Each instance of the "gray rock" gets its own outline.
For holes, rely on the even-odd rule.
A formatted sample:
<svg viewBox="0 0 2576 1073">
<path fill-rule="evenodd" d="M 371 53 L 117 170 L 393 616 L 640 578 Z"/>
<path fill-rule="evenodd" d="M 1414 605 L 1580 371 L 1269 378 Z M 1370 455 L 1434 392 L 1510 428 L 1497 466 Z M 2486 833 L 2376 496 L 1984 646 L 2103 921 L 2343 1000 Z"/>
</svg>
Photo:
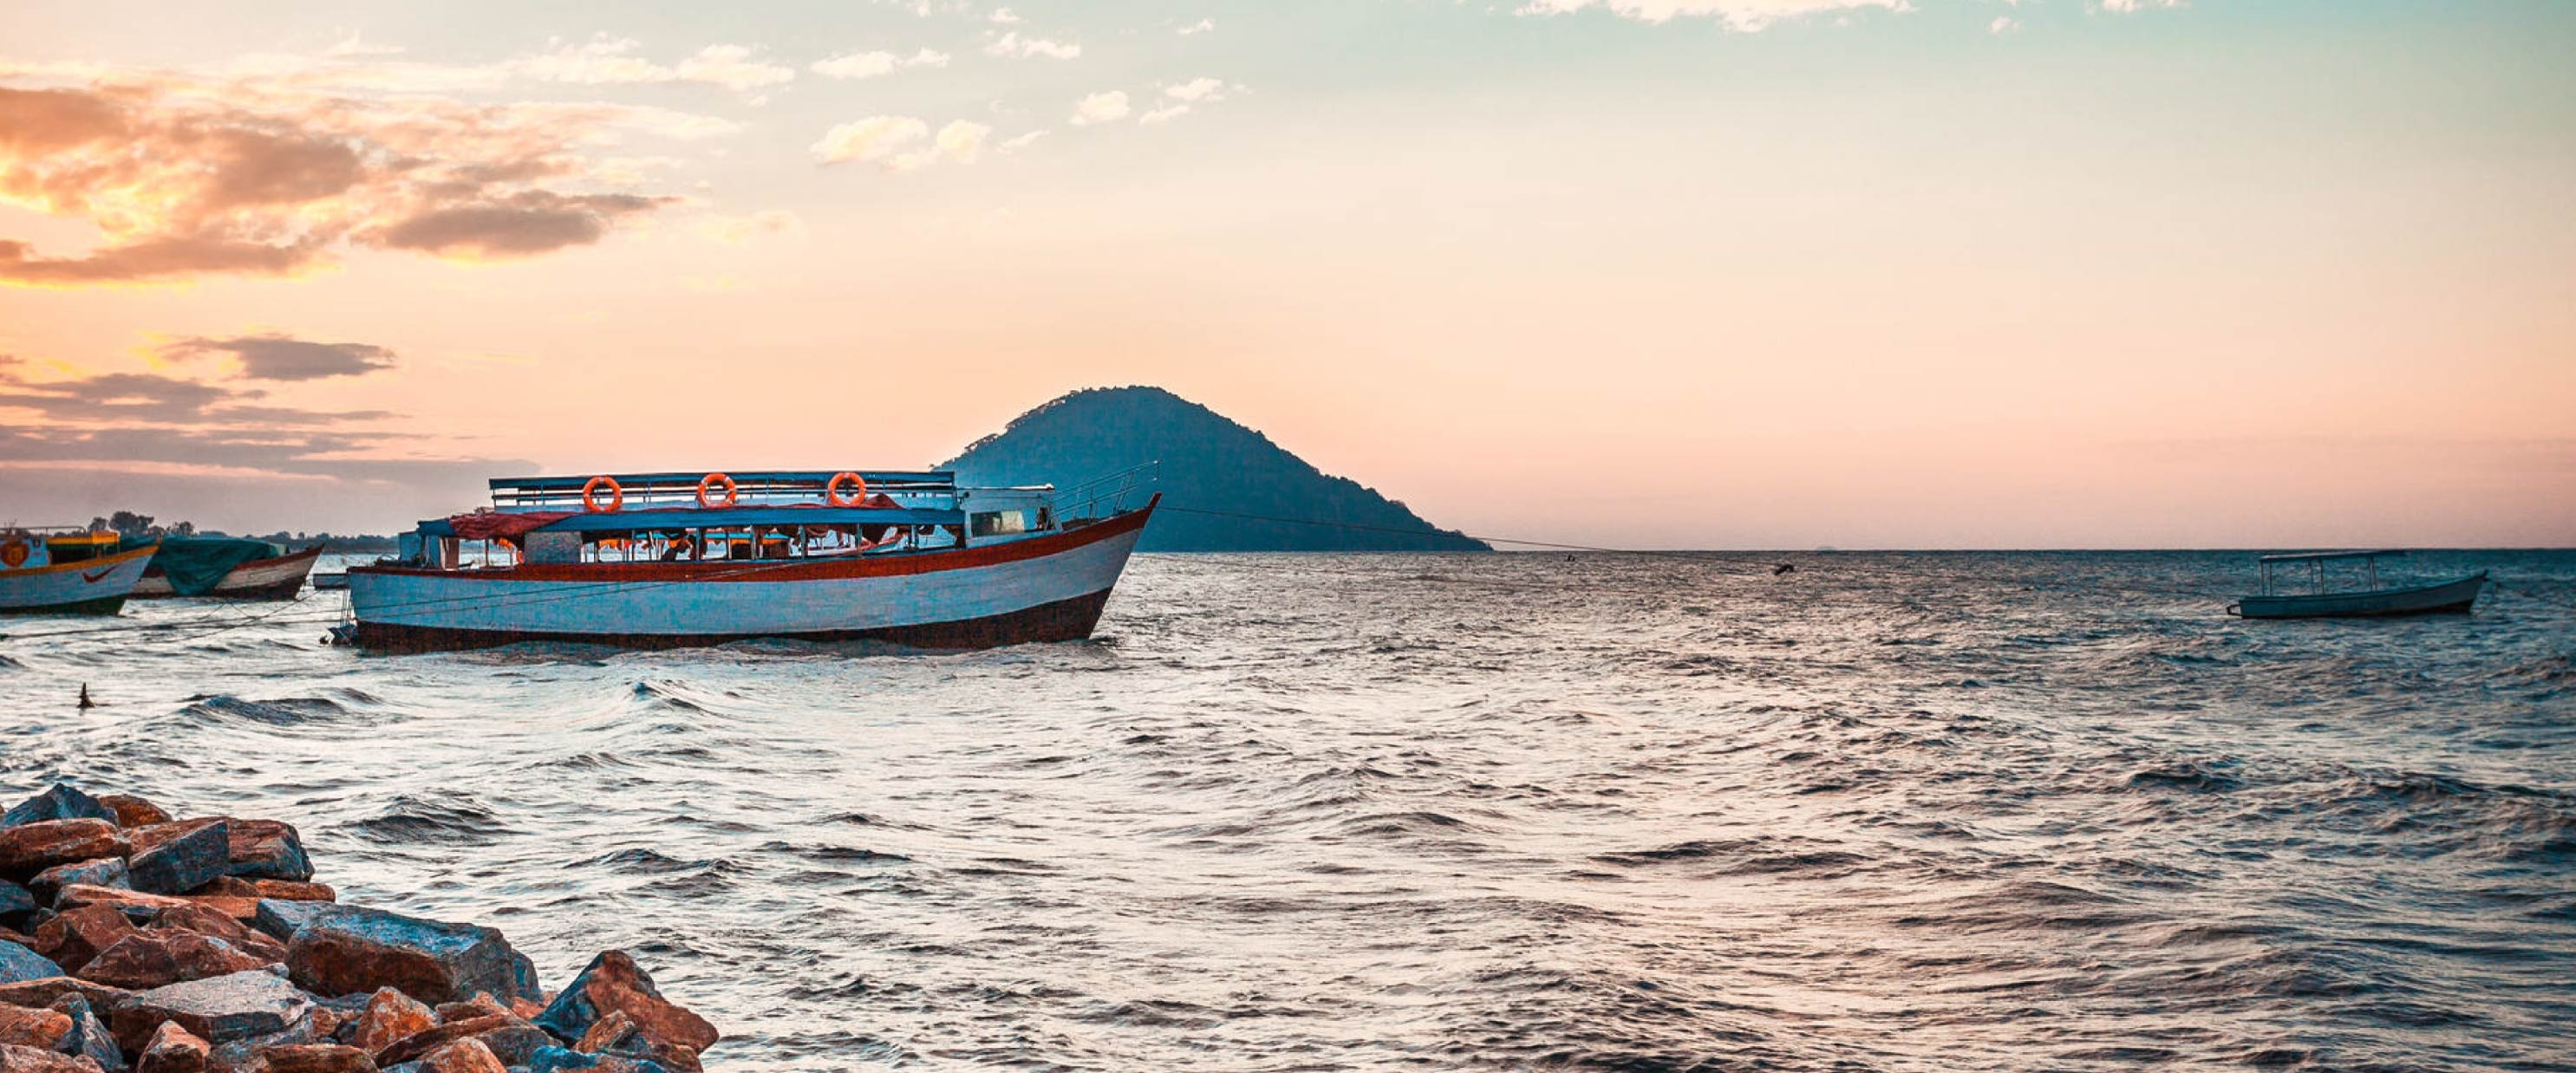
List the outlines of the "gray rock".
<svg viewBox="0 0 2576 1073">
<path fill-rule="evenodd" d="M 39 903 L 37 896 L 27 888 L 0 878 L 0 920 L 33 913 L 38 907 Z"/>
<path fill-rule="evenodd" d="M 90 1059 L 110 1073 L 125 1069 L 125 1063 L 120 1049 L 113 1035 L 94 1010 L 87 998 L 77 993 L 66 993 L 55 999 L 50 1008 L 71 1018 L 74 1023 L 73 1031 L 65 1036 L 56 1047 L 62 1053 Z"/>
<path fill-rule="evenodd" d="M 113 810 L 89 795 L 68 784 L 58 783 L 47 790 L 19 804 L 0 814 L 0 829 L 39 821 L 81 818 L 103 819 L 114 825 L 118 818 Z"/>
<path fill-rule="evenodd" d="M 304 926 L 322 914 L 336 907 L 334 903 L 269 899 L 263 899 L 256 906 L 253 922 L 255 928 L 282 942 L 291 943 Z"/>
<path fill-rule="evenodd" d="M 140 991 L 108 1015 L 118 1041 L 130 1050 L 139 1050 L 163 1021 L 175 1022 L 190 1033 L 214 1045 L 278 1037 L 310 1024 L 313 1001 L 289 982 L 267 971 L 251 970 Z"/>
<path fill-rule="evenodd" d="M 132 889 L 125 859 L 109 857 L 57 865 L 35 875 L 28 884 L 35 896 L 47 905 L 53 905 L 63 888 L 74 885 L 83 885 L 114 889 Z"/>
<path fill-rule="evenodd" d="M 476 993 L 489 993 L 501 998 L 537 996 L 521 986 L 517 966 L 518 955 L 498 930 L 474 925 L 449 923 L 359 907 L 329 905 L 296 931 L 286 956 L 291 978 L 298 985 L 321 995 L 343 995 L 390 986 L 430 1005 L 466 1000 Z"/>
<path fill-rule="evenodd" d="M 0 983 L 14 983 L 68 975 L 58 964 L 15 942 L 0 941 Z"/>
<path fill-rule="evenodd" d="M 198 827 L 133 855 L 128 862 L 131 889 L 166 895 L 180 895 L 224 876 L 231 865 L 229 827 L 221 820 Z"/>
</svg>

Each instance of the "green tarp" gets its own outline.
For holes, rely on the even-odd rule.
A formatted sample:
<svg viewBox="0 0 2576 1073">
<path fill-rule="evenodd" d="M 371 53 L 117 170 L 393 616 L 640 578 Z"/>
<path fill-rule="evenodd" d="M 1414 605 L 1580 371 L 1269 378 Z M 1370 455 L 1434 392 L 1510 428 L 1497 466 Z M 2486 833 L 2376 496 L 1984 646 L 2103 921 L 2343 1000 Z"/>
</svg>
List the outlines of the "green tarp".
<svg viewBox="0 0 2576 1073">
<path fill-rule="evenodd" d="M 281 546 L 265 541 L 224 537 L 164 537 L 148 569 L 165 576 L 178 596 L 196 596 L 209 592 L 229 572 L 245 562 L 278 557 L 286 553 Z"/>
</svg>

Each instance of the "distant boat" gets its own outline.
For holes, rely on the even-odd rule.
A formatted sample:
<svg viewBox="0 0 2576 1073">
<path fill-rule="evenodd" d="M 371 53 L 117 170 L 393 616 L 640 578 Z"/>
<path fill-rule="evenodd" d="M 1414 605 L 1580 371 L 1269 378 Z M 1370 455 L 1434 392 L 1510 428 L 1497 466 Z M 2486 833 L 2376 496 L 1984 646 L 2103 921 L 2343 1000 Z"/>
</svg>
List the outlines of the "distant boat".
<svg viewBox="0 0 2576 1073">
<path fill-rule="evenodd" d="M 118 613 L 156 550 L 155 545 L 119 552 L 120 540 L 115 533 L 63 532 L 45 536 L 25 529 L 0 530 L 0 614 L 25 615 L 68 614 L 114 615 Z"/>
<path fill-rule="evenodd" d="M 712 645 L 740 639 L 871 640 L 924 648 L 971 648 L 1088 638 L 1160 496 L 1126 508 L 1124 498 L 1145 496 L 1132 482 L 1059 496 L 1053 487 L 959 487 L 950 471 L 657 474 L 494 479 L 492 508 L 425 522 L 400 538 L 400 557 L 348 570 L 352 624 L 334 634 L 364 648 L 417 651 L 548 641 L 651 648 Z"/>
<path fill-rule="evenodd" d="M 2380 586 L 2377 566 L 2379 559 L 2406 555 L 2404 551 L 2380 550 L 2261 555 L 2261 593 L 2241 598 L 2227 610 L 2243 618 L 2386 617 L 2449 613 L 2468 614 L 2487 579 L 2486 572 L 2429 584 L 2390 588 Z M 2360 561 L 2364 567 L 2363 588 L 2330 589 L 2327 564 L 2340 561 Z M 2284 564 L 2308 564 L 2314 590 L 2303 593 L 2280 593 L 2278 576 Z"/>
<path fill-rule="evenodd" d="M 294 553 L 267 541 L 219 537 L 169 537 L 160 542 L 160 550 L 132 592 L 138 598 L 193 596 L 248 600 L 291 600 L 297 596 L 323 549 L 320 543 Z"/>
<path fill-rule="evenodd" d="M 348 576 L 345 571 L 330 571 L 311 574 L 312 585 L 317 591 L 344 590 L 349 588 Z"/>
</svg>

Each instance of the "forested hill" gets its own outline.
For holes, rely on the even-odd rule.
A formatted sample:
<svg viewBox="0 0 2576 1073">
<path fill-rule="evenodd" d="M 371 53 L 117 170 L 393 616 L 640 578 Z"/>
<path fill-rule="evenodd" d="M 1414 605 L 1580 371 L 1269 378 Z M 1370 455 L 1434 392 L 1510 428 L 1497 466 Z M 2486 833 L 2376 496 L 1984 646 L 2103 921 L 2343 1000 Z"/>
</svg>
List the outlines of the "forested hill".
<svg viewBox="0 0 2576 1073">
<path fill-rule="evenodd" d="M 1033 409 L 939 468 L 955 470 L 963 483 L 986 485 L 1052 484 L 1064 489 L 1157 459 L 1165 506 L 1331 524 L 1297 524 L 1169 510 L 1157 514 L 1139 545 L 1145 551 L 1488 551 L 1484 542 L 1433 526 L 1404 505 L 1348 478 L 1326 475 L 1260 433 L 1157 387 L 1078 390 Z"/>
</svg>

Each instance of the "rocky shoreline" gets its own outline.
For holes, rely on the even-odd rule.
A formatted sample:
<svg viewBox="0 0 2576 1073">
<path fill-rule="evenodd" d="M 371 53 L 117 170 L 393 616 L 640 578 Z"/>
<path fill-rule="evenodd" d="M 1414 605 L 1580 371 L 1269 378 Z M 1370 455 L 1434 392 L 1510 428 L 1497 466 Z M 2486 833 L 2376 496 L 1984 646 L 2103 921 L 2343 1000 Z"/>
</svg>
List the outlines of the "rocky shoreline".
<svg viewBox="0 0 2576 1073">
<path fill-rule="evenodd" d="M 643 968 L 622 951 L 605 951 L 558 993 L 542 990 L 534 965 L 496 930 L 340 904 L 333 889 L 319 882 L 294 826 L 274 820 L 221 817 L 178 819 L 141 797 L 90 794 L 60 783 L 0 814 L 0 1073 L 556 1073 L 696 1073 L 719 1032 L 705 1020 L 662 997 Z"/>
</svg>

